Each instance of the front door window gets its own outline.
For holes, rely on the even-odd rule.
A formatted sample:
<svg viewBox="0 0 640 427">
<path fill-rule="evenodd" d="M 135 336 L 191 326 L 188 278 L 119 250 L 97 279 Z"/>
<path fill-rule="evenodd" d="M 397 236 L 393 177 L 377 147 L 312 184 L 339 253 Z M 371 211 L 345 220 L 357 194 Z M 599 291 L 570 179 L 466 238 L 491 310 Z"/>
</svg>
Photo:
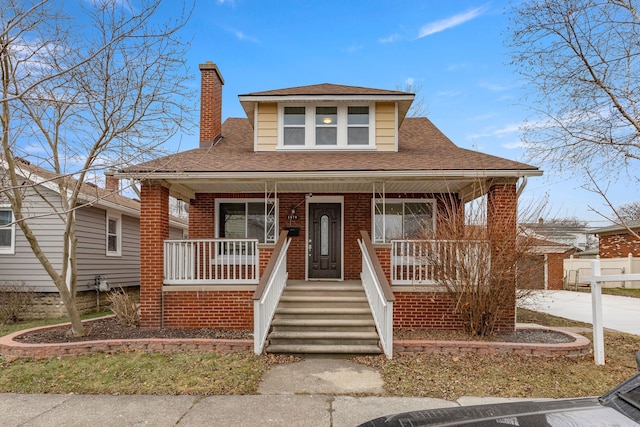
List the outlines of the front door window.
<svg viewBox="0 0 640 427">
<path fill-rule="evenodd" d="M 341 278 L 342 272 L 342 240 L 341 207 L 341 203 L 313 203 L 309 205 L 309 227 L 308 234 L 309 240 L 308 245 L 309 249 L 308 276 L 311 279 L 327 278 L 330 279 L 337 279 Z"/>
</svg>

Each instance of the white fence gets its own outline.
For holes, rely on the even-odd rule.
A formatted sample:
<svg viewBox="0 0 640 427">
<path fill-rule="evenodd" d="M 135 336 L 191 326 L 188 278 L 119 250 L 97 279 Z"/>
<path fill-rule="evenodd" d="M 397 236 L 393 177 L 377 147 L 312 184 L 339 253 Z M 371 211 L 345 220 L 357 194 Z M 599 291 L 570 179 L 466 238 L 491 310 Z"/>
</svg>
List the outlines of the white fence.
<svg viewBox="0 0 640 427">
<path fill-rule="evenodd" d="M 564 260 L 564 288 L 574 290 L 581 286 L 589 285 L 588 276 L 591 276 L 591 265 L 592 259 L 583 259 L 571 257 Z M 600 262 L 601 276 L 636 274 L 640 274 L 640 258 L 630 255 L 625 258 L 597 258 Z M 623 281 L 608 281 L 603 284 L 606 287 L 640 288 L 640 281 L 635 280 L 625 280 Z"/>
<path fill-rule="evenodd" d="M 487 262 L 490 258 L 488 241 L 475 240 L 453 241 L 446 240 L 391 240 L 391 285 L 398 285 L 406 284 L 417 285 L 436 284 L 437 274 L 455 274 L 455 263 L 465 262 L 466 266 L 471 265 L 468 260 Z M 443 263 L 437 262 L 442 266 L 446 266 L 445 271 L 438 272 L 429 260 L 435 257 L 452 261 Z"/>
<path fill-rule="evenodd" d="M 257 284 L 259 280 L 259 267 L 258 239 L 205 239 L 201 240 L 168 240 L 164 242 L 164 285 L 197 285 L 220 284 Z"/>
</svg>

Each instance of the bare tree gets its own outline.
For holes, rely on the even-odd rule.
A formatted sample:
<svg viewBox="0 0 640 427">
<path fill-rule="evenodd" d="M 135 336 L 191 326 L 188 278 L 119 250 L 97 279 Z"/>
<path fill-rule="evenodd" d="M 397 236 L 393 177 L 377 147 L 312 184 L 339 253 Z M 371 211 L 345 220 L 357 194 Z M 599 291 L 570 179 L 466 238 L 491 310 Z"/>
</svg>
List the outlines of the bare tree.
<svg viewBox="0 0 640 427">
<path fill-rule="evenodd" d="M 515 5 L 507 44 L 512 50 L 512 63 L 524 79 L 528 94 L 524 101 L 534 112 L 534 117 L 523 126 L 524 138 L 532 158 L 547 162 L 555 169 L 567 168 L 585 174 L 585 187 L 592 188 L 595 181 L 590 178 L 601 179 L 627 171 L 633 180 L 637 180 L 637 163 L 640 158 L 640 60 L 640 12 L 637 0 L 526 0 Z"/>
<path fill-rule="evenodd" d="M 424 249 L 424 263 L 434 281 L 446 291 L 453 302 L 456 312 L 462 317 L 466 330 L 470 335 L 484 336 L 492 334 L 504 313 L 515 310 L 516 300 L 530 296 L 530 289 L 534 287 L 532 270 L 539 265 L 531 261 L 535 239 L 523 234 L 518 236 L 512 231 L 504 229 L 504 223 L 488 224 L 486 220 L 486 212 L 494 208 L 485 197 L 465 205 L 464 210 L 458 209 L 455 203 L 444 204 L 448 207 L 439 211 L 440 220 L 435 231 L 425 226 L 422 236 L 427 243 Z M 519 214 L 525 218 L 537 218 L 541 212 L 539 208 L 531 210 Z"/>
<path fill-rule="evenodd" d="M 76 258 L 77 242 L 74 209 L 97 202 L 87 196 L 85 181 L 106 169 L 144 160 L 158 153 L 159 148 L 181 128 L 189 125 L 190 103 L 186 83 L 189 76 L 184 61 L 187 46 L 178 34 L 187 21 L 190 11 L 182 8 L 177 18 L 162 22 L 156 17 L 161 0 L 141 0 L 133 4 L 125 0 L 95 0 L 76 4 L 55 0 L 34 1 L 0 0 L 0 37 L 2 156 L 3 181 L 0 196 L 9 201 L 17 224 L 30 245 L 33 252 L 56 286 L 70 318 L 72 335 L 83 335 L 84 331 L 75 303 L 77 275 Z M 60 244 L 62 263 L 51 262 L 51 254 L 46 253 L 33 226 L 39 219 L 30 214 L 31 197 L 38 197 L 46 203 L 65 225 L 63 238 Z M 38 189 L 37 182 L 24 177 L 29 163 L 51 171 L 54 176 L 46 182 L 58 193 L 55 199 Z"/>
<path fill-rule="evenodd" d="M 422 84 L 416 82 L 411 80 L 412 81 L 408 81 L 403 85 L 396 85 L 396 90 L 397 90 L 414 94 L 415 96 L 414 100 L 409 110 L 407 115 L 410 117 L 424 117 L 428 114 L 429 108 L 425 101 L 424 97 L 420 93 L 422 90 Z"/>
<path fill-rule="evenodd" d="M 640 221 L 640 202 L 636 201 L 637 202 L 632 202 L 619 206 L 616 210 L 624 220 L 631 221 Z"/>
</svg>

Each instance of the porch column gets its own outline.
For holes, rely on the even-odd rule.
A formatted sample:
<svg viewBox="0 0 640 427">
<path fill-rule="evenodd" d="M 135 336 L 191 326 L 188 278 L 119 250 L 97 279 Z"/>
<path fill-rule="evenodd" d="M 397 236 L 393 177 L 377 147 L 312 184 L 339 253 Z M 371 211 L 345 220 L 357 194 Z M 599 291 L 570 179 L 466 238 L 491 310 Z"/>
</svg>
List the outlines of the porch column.
<svg viewBox="0 0 640 427">
<path fill-rule="evenodd" d="M 487 225 L 491 250 L 491 265 L 493 281 L 492 286 L 502 286 L 506 292 L 499 294 L 504 305 L 495 327 L 500 330 L 515 330 L 515 264 L 517 260 L 516 249 L 517 196 L 516 189 L 516 180 L 509 182 L 502 182 L 491 185 L 487 195 Z"/>
<path fill-rule="evenodd" d="M 141 314 L 140 319 L 140 326 L 149 328 L 161 326 L 162 309 L 161 304 L 164 269 L 164 241 L 169 238 L 169 189 L 158 182 L 152 182 L 144 181 L 141 186 L 140 246 L 140 270 L 141 274 L 140 293 Z"/>
</svg>

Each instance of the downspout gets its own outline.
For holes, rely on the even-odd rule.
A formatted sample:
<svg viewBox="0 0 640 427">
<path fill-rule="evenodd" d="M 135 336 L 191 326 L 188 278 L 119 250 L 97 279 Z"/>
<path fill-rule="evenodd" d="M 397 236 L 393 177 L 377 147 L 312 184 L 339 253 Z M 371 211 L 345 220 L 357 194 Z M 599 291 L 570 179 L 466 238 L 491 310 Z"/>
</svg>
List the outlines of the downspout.
<svg viewBox="0 0 640 427">
<path fill-rule="evenodd" d="M 522 181 L 519 187 L 518 186 L 516 194 L 518 200 L 521 194 L 524 190 L 527 184 L 527 180 L 528 180 L 527 176 L 523 176 L 522 179 Z"/>
</svg>

